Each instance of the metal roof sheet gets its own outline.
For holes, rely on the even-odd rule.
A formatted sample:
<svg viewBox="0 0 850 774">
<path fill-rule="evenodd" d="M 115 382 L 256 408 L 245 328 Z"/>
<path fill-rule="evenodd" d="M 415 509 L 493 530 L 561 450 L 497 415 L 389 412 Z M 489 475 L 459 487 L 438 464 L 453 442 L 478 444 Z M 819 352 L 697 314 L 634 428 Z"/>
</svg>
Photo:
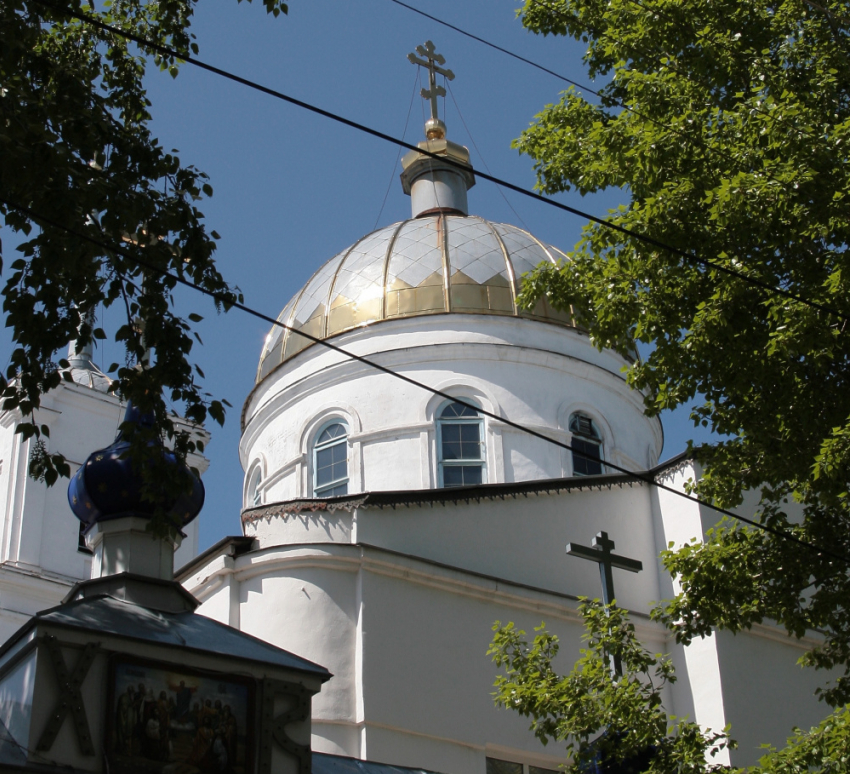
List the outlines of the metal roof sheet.
<svg viewBox="0 0 850 774">
<path fill-rule="evenodd" d="M 32 620 L 30 625 L 45 623 L 80 630 L 84 630 L 162 645 L 255 662 L 312 674 L 324 681 L 331 677 L 331 673 L 323 667 L 243 632 L 202 615 L 189 612 L 173 613 L 151 609 L 103 595 L 79 599 L 38 613 Z"/>
<path fill-rule="evenodd" d="M 297 295 L 286 306 L 277 320 L 292 330 L 276 326 L 268 333 L 257 373 L 258 383 L 280 364 L 312 344 L 310 340 L 297 334 L 297 330 L 324 339 L 341 332 L 385 320 L 451 312 L 508 315 L 536 319 L 576 328 L 572 313 L 555 311 L 543 297 L 532 311 L 517 309 L 516 301 L 522 274 L 542 263 L 558 264 L 569 261 L 566 255 L 523 230 L 507 224 L 496 224 L 476 216 L 437 214 L 397 223 L 370 233 L 320 267 Z"/>
<path fill-rule="evenodd" d="M 313 774 L 434 774 L 427 769 L 405 767 L 323 753 L 313 752 L 312 757 L 312 768 Z"/>
</svg>

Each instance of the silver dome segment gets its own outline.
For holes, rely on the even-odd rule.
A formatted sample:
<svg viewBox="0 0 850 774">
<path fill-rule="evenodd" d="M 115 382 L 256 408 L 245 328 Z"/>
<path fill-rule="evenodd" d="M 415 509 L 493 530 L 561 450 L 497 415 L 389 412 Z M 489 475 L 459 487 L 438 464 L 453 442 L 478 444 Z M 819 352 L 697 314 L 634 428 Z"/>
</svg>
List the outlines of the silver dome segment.
<svg viewBox="0 0 850 774">
<path fill-rule="evenodd" d="M 313 343 L 296 332 L 300 330 L 321 339 L 378 322 L 415 316 L 454 313 L 504 315 L 534 319 L 569 327 L 577 327 L 573 314 L 556 311 L 543 298 L 531 313 L 516 309 L 521 277 L 542 262 L 557 263 L 569 260 L 563 252 L 536 239 L 528 232 L 510 225 L 491 222 L 478 217 L 442 213 L 403 221 L 370 233 L 323 265 L 286 306 L 277 320 L 296 331 L 275 326 L 267 336 L 257 375 L 257 383 L 283 362 Z"/>
</svg>

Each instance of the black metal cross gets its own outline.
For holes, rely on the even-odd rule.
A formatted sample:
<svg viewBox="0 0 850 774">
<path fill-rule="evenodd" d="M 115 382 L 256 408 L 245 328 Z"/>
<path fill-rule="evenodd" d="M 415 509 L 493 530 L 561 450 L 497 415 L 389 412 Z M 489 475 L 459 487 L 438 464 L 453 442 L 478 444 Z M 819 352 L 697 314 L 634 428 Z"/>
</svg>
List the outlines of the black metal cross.
<svg viewBox="0 0 850 774">
<path fill-rule="evenodd" d="M 607 532 L 601 530 L 592 541 L 592 548 L 568 543 L 566 547 L 566 554 L 598 562 L 603 590 L 603 601 L 606 605 L 612 603 L 615 599 L 612 569 L 615 567 L 636 573 L 642 570 L 642 562 L 614 554 L 610 551 L 615 547 L 614 541 L 609 539 Z"/>
<path fill-rule="evenodd" d="M 611 553 L 616 544 L 609 538 L 607 532 L 601 530 L 592 541 L 592 548 L 568 543 L 565 550 L 568 555 L 575 556 L 597 562 L 599 566 L 603 590 L 603 603 L 608 605 L 615 601 L 613 574 L 612 570 L 615 567 L 636 573 L 642 570 L 642 565 L 640 561 L 627 558 Z M 619 656 L 611 656 L 611 664 L 613 673 L 617 676 L 622 675 L 622 666 Z"/>
</svg>

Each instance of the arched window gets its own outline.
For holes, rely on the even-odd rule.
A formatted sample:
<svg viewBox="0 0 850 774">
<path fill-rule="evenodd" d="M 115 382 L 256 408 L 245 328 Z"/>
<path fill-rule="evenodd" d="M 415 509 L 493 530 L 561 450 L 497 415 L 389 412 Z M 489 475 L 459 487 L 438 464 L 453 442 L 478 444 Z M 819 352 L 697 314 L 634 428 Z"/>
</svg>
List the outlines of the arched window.
<svg viewBox="0 0 850 774">
<path fill-rule="evenodd" d="M 315 497 L 330 497 L 348 494 L 348 444 L 347 440 L 348 430 L 344 424 L 337 420 L 321 429 L 317 437 L 313 451 L 314 486 L 313 491 Z"/>
<path fill-rule="evenodd" d="M 253 472 L 250 481 L 248 492 L 251 507 L 255 507 L 261 505 L 262 501 L 262 493 L 260 488 L 260 484 L 262 479 L 262 469 L 258 466 Z"/>
<path fill-rule="evenodd" d="M 485 483 L 485 467 L 482 416 L 472 408 L 453 402 L 444 406 L 439 413 L 437 423 L 437 438 L 439 465 L 439 486 L 444 487 L 466 486 Z"/>
<path fill-rule="evenodd" d="M 596 475 L 604 472 L 601 436 L 593 421 L 589 416 L 579 413 L 575 413 L 570 416 L 569 429 L 572 434 L 571 446 L 572 448 L 573 474 L 577 476 L 584 475 Z"/>
</svg>

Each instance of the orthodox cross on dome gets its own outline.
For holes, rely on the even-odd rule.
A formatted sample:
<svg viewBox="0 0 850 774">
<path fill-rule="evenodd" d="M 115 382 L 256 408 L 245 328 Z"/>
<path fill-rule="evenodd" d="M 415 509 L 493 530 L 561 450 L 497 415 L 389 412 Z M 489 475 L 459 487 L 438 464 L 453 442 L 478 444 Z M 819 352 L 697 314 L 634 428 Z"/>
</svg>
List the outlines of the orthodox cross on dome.
<svg viewBox="0 0 850 774">
<path fill-rule="evenodd" d="M 592 548 L 571 543 L 567 543 L 566 550 L 567 555 L 575 556 L 598 563 L 601 577 L 603 604 L 610 605 L 615 599 L 612 568 L 616 567 L 635 573 L 642 571 L 642 565 L 640 561 L 620 556 L 612 553 L 615 544 L 613 540 L 609 539 L 607 532 L 601 530 L 592 541 Z M 622 674 L 622 670 L 619 657 L 614 657 L 613 662 L 614 672 L 618 675 Z"/>
<path fill-rule="evenodd" d="M 416 51 L 421 57 L 417 57 L 415 53 L 409 53 L 407 58 L 412 63 L 427 68 L 429 73 L 429 89 L 421 89 L 421 96 L 425 99 L 429 99 L 431 106 L 431 118 L 433 122 L 439 122 L 437 100 L 437 96 L 446 96 L 446 89 L 436 84 L 436 75 L 440 74 L 450 81 L 454 79 L 454 73 L 449 69 L 441 67 L 445 64 L 445 58 L 436 52 L 433 42 L 429 40 L 423 45 L 416 46 Z"/>
</svg>

